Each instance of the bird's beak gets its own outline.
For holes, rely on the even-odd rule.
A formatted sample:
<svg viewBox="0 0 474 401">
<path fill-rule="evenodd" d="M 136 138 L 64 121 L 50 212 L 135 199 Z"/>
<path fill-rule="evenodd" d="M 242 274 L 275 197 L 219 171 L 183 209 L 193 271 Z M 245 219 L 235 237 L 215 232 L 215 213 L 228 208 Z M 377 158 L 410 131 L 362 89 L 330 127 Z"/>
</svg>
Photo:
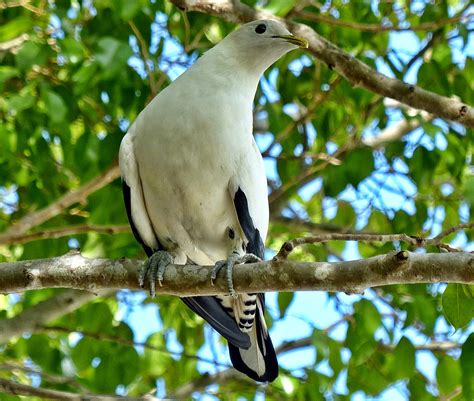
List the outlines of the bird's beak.
<svg viewBox="0 0 474 401">
<path fill-rule="evenodd" d="M 291 35 L 280 35 L 282 36 L 274 35 L 276 36 L 272 36 L 272 38 L 277 38 L 282 39 L 301 48 L 308 48 L 309 44 L 307 40 L 304 38 L 298 37 Z"/>
</svg>

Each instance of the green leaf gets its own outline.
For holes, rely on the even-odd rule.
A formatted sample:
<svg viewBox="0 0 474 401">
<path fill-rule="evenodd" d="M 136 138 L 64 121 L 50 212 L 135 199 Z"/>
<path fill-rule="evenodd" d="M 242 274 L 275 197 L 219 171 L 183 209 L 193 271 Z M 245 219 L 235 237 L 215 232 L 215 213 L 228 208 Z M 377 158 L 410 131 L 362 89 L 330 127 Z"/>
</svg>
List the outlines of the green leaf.
<svg viewBox="0 0 474 401">
<path fill-rule="evenodd" d="M 294 298 L 294 292 L 280 292 L 278 295 L 278 304 L 280 313 L 280 317 L 284 317 L 286 311 L 292 302 Z"/>
<path fill-rule="evenodd" d="M 104 79 L 109 79 L 114 77 L 119 74 L 126 65 L 129 58 L 133 53 L 129 46 L 124 42 L 122 42 L 112 37 L 104 37 L 98 41 L 98 50 L 95 55 L 97 61 L 102 66 Z"/>
<path fill-rule="evenodd" d="M 27 341 L 27 348 L 29 357 L 40 366 L 47 371 L 57 373 L 61 372 L 61 355 L 58 349 L 53 344 L 51 340 L 45 334 L 33 334 Z"/>
<path fill-rule="evenodd" d="M 267 4 L 265 8 L 265 10 L 271 13 L 279 16 L 283 16 L 287 14 L 295 5 L 296 4 L 296 0 L 270 0 Z"/>
<path fill-rule="evenodd" d="M 45 50 L 42 46 L 33 42 L 29 41 L 30 42 L 25 42 L 15 57 L 16 63 L 19 69 L 24 71 L 29 69 L 34 65 L 42 65 L 46 63 L 48 53 Z"/>
<path fill-rule="evenodd" d="M 467 339 L 462 347 L 462 352 L 460 358 L 460 363 L 462 371 L 462 392 L 466 400 L 470 400 L 474 399 L 474 356 L 474 333 L 471 333 Z"/>
<path fill-rule="evenodd" d="M 474 206 L 474 175 L 469 175 L 471 176 L 467 176 L 463 184 L 462 190 L 466 201 L 471 207 Z"/>
<path fill-rule="evenodd" d="M 65 119 L 68 109 L 66 105 L 61 96 L 54 92 L 49 90 L 48 90 L 43 93 L 43 98 L 45 102 L 48 115 L 53 123 L 60 123 Z"/>
<path fill-rule="evenodd" d="M 397 345 L 394 350 L 392 355 L 393 357 L 387 368 L 391 375 L 396 380 L 404 379 L 408 379 L 414 374 L 415 370 L 415 349 L 410 340 L 406 337 L 402 337 Z"/>
<path fill-rule="evenodd" d="M 455 359 L 448 355 L 444 355 L 444 356 L 440 358 L 436 371 L 436 377 L 441 394 L 448 394 L 452 393 L 461 382 L 461 376 L 462 374 L 459 361 Z"/>
<path fill-rule="evenodd" d="M 467 295 L 469 293 L 463 288 L 464 284 L 450 283 L 444 291 L 442 298 L 442 303 L 444 315 L 455 329 L 459 329 L 467 325 L 471 321 L 474 316 L 474 301 L 471 297 Z"/>
<path fill-rule="evenodd" d="M 118 3 L 120 12 L 120 16 L 123 20 L 128 21 L 134 18 L 138 13 L 142 7 L 143 6 L 143 2 L 139 0 L 130 1 L 126 0 L 121 0 L 116 3 Z"/>
<path fill-rule="evenodd" d="M 0 89 L 2 89 L 5 82 L 11 78 L 19 75 L 19 71 L 17 68 L 9 66 L 0 66 Z"/>
<path fill-rule="evenodd" d="M 19 17 L 11 20 L 11 21 L 4 23 L 0 26 L 0 42 L 5 42 L 13 39 L 19 36 L 23 33 L 28 32 L 33 26 L 33 20 L 28 16 L 21 16 Z"/>
<path fill-rule="evenodd" d="M 355 187 L 364 179 L 372 173 L 374 169 L 374 162 L 373 153 L 370 148 L 361 148 L 351 151 L 350 151 L 343 164 L 347 181 Z"/>
</svg>

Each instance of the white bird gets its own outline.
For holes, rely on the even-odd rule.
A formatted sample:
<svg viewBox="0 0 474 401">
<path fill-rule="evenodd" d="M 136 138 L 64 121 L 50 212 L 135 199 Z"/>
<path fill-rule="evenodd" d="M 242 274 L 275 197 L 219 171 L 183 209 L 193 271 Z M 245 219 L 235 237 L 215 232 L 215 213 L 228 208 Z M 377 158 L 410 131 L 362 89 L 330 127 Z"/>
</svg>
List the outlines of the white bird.
<svg viewBox="0 0 474 401">
<path fill-rule="evenodd" d="M 295 37 L 280 23 L 268 20 L 259 20 L 244 25 L 207 52 L 188 70 L 155 97 L 139 115 L 122 140 L 119 156 L 125 202 L 128 216 L 134 235 L 144 248 L 149 257 L 140 275 L 141 286 L 147 275 L 150 285 L 150 293 L 154 295 L 156 278 L 161 283 L 166 265 L 192 263 L 202 265 L 215 265 L 211 280 L 221 268 L 226 267 L 230 296 L 207 296 L 182 298 L 184 302 L 228 340 L 230 356 L 235 368 L 257 381 L 273 381 L 278 375 L 278 365 L 275 353 L 264 319 L 264 294 L 235 294 L 232 283 L 232 269 L 234 264 L 263 259 L 269 216 L 266 175 L 262 158 L 252 134 L 253 102 L 260 77 L 268 67 L 286 53 L 296 48 L 309 46 L 305 39 Z"/>
</svg>

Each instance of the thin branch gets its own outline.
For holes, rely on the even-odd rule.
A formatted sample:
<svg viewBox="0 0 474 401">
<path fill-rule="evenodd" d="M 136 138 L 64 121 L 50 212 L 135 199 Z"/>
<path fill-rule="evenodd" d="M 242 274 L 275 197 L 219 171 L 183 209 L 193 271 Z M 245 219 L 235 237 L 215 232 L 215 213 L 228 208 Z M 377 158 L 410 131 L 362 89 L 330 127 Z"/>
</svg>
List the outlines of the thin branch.
<svg viewBox="0 0 474 401">
<path fill-rule="evenodd" d="M 462 252 L 452 253 L 414 253 L 403 251 L 353 261 L 300 263 L 288 260 L 265 261 L 260 263 L 239 265 L 233 272 L 235 290 L 242 293 L 278 291 L 299 291 L 303 290 L 340 291 L 350 293 L 362 293 L 366 288 L 397 284 L 452 282 L 470 284 L 474 284 L 474 254 Z M 72 288 L 95 292 L 101 289 L 140 289 L 138 282 L 138 271 L 144 262 L 138 260 L 122 259 L 118 260 L 98 259 L 88 259 L 77 253 L 71 252 L 61 257 L 0 264 L 0 294 L 45 288 Z M 213 266 L 185 265 L 171 265 L 166 268 L 163 285 L 157 286 L 156 293 L 183 296 L 228 294 L 224 272 L 220 273 L 214 285 L 209 280 Z"/>
<path fill-rule="evenodd" d="M 0 235 L 0 244 L 9 244 L 12 238 L 18 237 L 24 234 L 32 228 L 39 225 L 63 212 L 68 207 L 76 203 L 84 203 L 89 195 L 103 187 L 118 178 L 120 174 L 118 165 L 115 163 L 94 179 L 77 189 L 69 192 L 48 206 L 40 210 L 29 213 L 16 222 Z"/>
<path fill-rule="evenodd" d="M 413 246 L 421 247 L 432 246 L 442 246 L 446 249 L 453 249 L 447 248 L 447 244 L 442 244 L 442 239 L 455 232 L 465 229 L 470 229 L 474 227 L 474 220 L 473 222 L 460 224 L 444 231 L 434 238 L 430 239 L 426 239 L 421 237 L 410 236 L 406 234 L 378 234 L 356 233 L 335 233 L 319 234 L 314 236 L 298 238 L 286 241 L 282 246 L 278 253 L 274 258 L 276 260 L 286 259 L 291 252 L 297 247 L 302 245 L 326 242 L 337 240 L 349 241 L 384 242 L 404 242 Z"/>
<path fill-rule="evenodd" d="M 379 148 L 387 143 L 398 141 L 402 139 L 403 137 L 422 125 L 423 123 L 431 121 L 434 117 L 425 112 L 421 112 L 421 119 L 404 119 L 388 127 L 383 130 L 376 136 L 369 138 L 363 139 L 362 142 L 365 145 L 375 149 Z"/>
<path fill-rule="evenodd" d="M 131 19 L 128 23 L 137 39 L 139 43 L 140 50 L 142 54 L 145 69 L 148 77 L 150 88 L 151 93 L 150 94 L 150 98 L 153 98 L 157 93 L 157 87 L 154 75 L 148 63 L 150 59 L 150 56 L 148 50 L 147 44 L 143 37 L 141 33 L 132 20 Z"/>
<path fill-rule="evenodd" d="M 102 333 L 78 330 L 71 328 L 59 326 L 44 326 L 40 328 L 43 331 L 57 332 L 69 334 L 74 332 L 86 337 L 88 337 L 100 341 L 104 341 L 111 342 L 132 347 L 141 347 L 155 351 L 173 355 L 179 357 L 198 360 L 199 361 L 227 368 L 230 365 L 217 362 L 217 361 L 195 355 L 177 351 L 172 351 L 164 347 L 160 347 L 154 346 L 145 342 L 137 342 L 116 336 L 113 336 Z"/>
<path fill-rule="evenodd" d="M 386 101 L 387 107 L 400 107 L 404 108 L 410 117 L 419 116 L 409 120 L 402 120 L 382 130 L 377 136 L 360 140 L 349 140 L 342 146 L 328 159 L 317 159 L 318 163 L 306 166 L 300 174 L 289 181 L 285 184 L 275 189 L 270 193 L 269 198 L 270 209 L 272 216 L 277 214 L 283 205 L 285 196 L 298 185 L 303 185 L 310 181 L 314 178 L 316 173 L 322 170 L 331 164 L 341 164 L 348 151 L 352 150 L 365 146 L 375 149 L 379 148 L 388 143 L 401 140 L 406 135 L 423 124 L 424 122 L 431 121 L 433 117 L 425 112 L 416 110 L 398 102 L 394 101 Z"/>
<path fill-rule="evenodd" d="M 434 245 L 436 245 L 440 243 L 442 239 L 443 239 L 453 233 L 462 230 L 468 230 L 474 228 L 474 221 L 472 221 L 472 222 L 459 224 L 452 227 L 443 231 L 435 237 L 433 239 Z"/>
<path fill-rule="evenodd" d="M 63 391 L 35 387 L 19 383 L 15 381 L 0 378 L 0 392 L 6 394 L 30 396 L 43 397 L 41 398 L 62 401 L 159 401 L 159 399 L 150 395 L 146 395 L 142 397 L 126 397 L 107 395 L 81 394 Z"/>
<path fill-rule="evenodd" d="M 469 13 L 465 15 L 461 13 L 455 16 L 449 18 L 441 19 L 435 22 L 426 22 L 415 25 L 405 26 L 407 27 L 400 26 L 396 26 L 364 23 L 340 20 L 333 17 L 306 11 L 298 11 L 293 14 L 293 16 L 302 18 L 310 21 L 321 22 L 330 25 L 353 29 L 360 31 L 376 33 L 391 31 L 433 31 L 464 20 L 469 20 L 474 14 L 474 13 Z"/>
<path fill-rule="evenodd" d="M 78 388 L 82 391 L 84 391 L 85 387 L 74 379 L 73 377 L 63 376 L 51 374 L 35 368 L 15 363 L 4 363 L 0 364 L 0 370 L 12 372 L 18 371 L 40 376 L 44 380 L 50 383 L 61 384 L 67 384 Z"/>
<path fill-rule="evenodd" d="M 311 233 L 315 234 L 326 233 L 352 233 L 356 234 L 361 232 L 352 229 L 337 225 L 328 223 L 315 223 L 311 221 L 302 220 L 297 218 L 290 218 L 282 216 L 271 218 L 271 224 L 282 224 L 291 231 L 297 231 Z"/>
<path fill-rule="evenodd" d="M 29 35 L 27 33 L 23 33 L 17 37 L 8 41 L 4 42 L 0 42 L 0 53 L 5 52 L 15 52 L 21 47 L 23 43 L 29 39 Z"/>
<path fill-rule="evenodd" d="M 387 77 L 351 55 L 319 35 L 309 26 L 282 19 L 263 11 L 257 11 L 250 7 L 237 1 L 227 0 L 170 0 L 182 10 L 201 12 L 216 16 L 237 23 L 242 23 L 264 18 L 277 20 L 285 24 L 296 35 L 304 37 L 309 41 L 309 50 L 314 56 L 327 64 L 330 68 L 335 70 L 343 76 L 355 87 L 361 87 L 383 96 L 395 99 L 412 107 L 423 110 L 447 120 L 455 121 L 468 127 L 474 128 L 474 108 L 455 98 L 448 98 L 396 79 Z"/>
<path fill-rule="evenodd" d="M 18 336 L 26 332 L 32 333 L 41 329 L 45 324 L 73 311 L 77 309 L 97 296 L 97 294 L 73 289 L 69 289 L 59 294 L 37 304 L 23 311 L 19 314 L 10 318 L 0 320 L 0 344 L 7 342 L 13 337 Z M 69 265 L 69 273 L 73 279 L 73 265 Z M 110 291 L 101 292 L 101 295 L 107 295 Z"/>
<path fill-rule="evenodd" d="M 107 226 L 84 224 L 85 225 L 68 226 L 38 231 L 28 234 L 24 234 L 9 238 L 9 244 L 19 244 L 42 239 L 60 238 L 63 237 L 93 232 L 105 234 L 109 234 L 126 233 L 130 232 L 130 225 L 113 225 Z"/>
<path fill-rule="evenodd" d="M 247 381 L 245 377 L 236 370 L 231 368 L 211 375 L 204 375 L 196 380 L 191 381 L 180 387 L 173 393 L 167 396 L 172 399 L 183 399 L 190 396 L 194 392 L 203 390 L 210 385 L 221 384 L 233 379 L 239 379 Z M 277 355 L 314 345 L 314 340 L 313 335 L 299 339 L 284 342 L 275 349 Z M 462 344 L 446 341 L 441 342 L 433 342 L 422 345 L 416 345 L 415 348 L 417 351 L 424 350 L 429 350 L 435 352 L 445 352 L 460 348 Z M 328 333 L 342 323 L 351 319 L 351 316 L 345 314 L 341 319 L 325 328 L 323 332 Z M 393 346 L 388 348 L 393 350 Z M 384 344 L 380 343 L 381 347 Z"/>
</svg>

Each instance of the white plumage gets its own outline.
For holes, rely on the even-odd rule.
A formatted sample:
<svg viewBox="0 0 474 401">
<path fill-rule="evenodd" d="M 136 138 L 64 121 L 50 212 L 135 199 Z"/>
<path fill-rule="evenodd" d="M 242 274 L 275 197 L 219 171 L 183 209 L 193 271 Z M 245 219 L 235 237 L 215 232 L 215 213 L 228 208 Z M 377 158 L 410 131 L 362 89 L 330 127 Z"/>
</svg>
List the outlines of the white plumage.
<svg viewBox="0 0 474 401">
<path fill-rule="evenodd" d="M 268 206 L 266 178 L 263 161 L 252 134 L 252 115 L 253 101 L 260 77 L 265 69 L 285 53 L 299 46 L 304 46 L 306 41 L 294 37 L 279 23 L 272 21 L 255 21 L 243 26 L 206 53 L 187 71 L 158 95 L 139 115 L 122 141 L 119 158 L 129 219 L 135 234 L 150 256 L 152 251 L 167 251 L 176 264 L 192 263 L 210 265 L 227 258 L 233 253 L 237 256 L 252 252 L 263 258 L 263 247 L 268 227 Z M 273 380 L 277 374 L 276 358 L 263 319 L 263 296 L 242 294 L 237 297 L 199 297 L 182 299 L 194 310 L 206 319 L 229 340 L 232 360 L 237 368 L 257 380 Z M 220 315 L 222 309 L 227 315 Z"/>
</svg>

